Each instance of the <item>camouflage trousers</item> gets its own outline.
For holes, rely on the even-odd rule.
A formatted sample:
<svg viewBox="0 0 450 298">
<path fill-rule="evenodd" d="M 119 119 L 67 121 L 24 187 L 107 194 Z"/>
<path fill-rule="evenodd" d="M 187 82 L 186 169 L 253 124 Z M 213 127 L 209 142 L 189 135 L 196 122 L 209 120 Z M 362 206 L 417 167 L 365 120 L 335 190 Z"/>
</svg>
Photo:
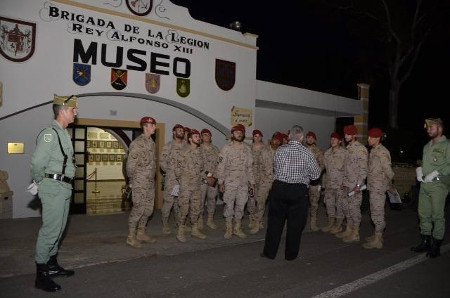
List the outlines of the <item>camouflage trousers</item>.
<svg viewBox="0 0 450 298">
<path fill-rule="evenodd" d="M 268 196 L 272 183 L 268 181 L 256 185 L 254 197 L 248 197 L 247 208 L 251 218 L 257 222 L 261 222 L 264 216 L 265 209 Z"/>
<path fill-rule="evenodd" d="M 175 186 L 179 184 L 175 179 L 168 179 L 165 181 L 164 196 L 163 205 L 161 211 L 163 220 L 163 218 L 168 219 L 170 215 L 170 213 L 173 207 L 175 219 L 176 222 L 180 221 L 179 220 L 179 205 L 177 201 L 178 197 L 171 195 L 172 191 Z"/>
<path fill-rule="evenodd" d="M 240 181 L 235 182 L 231 182 L 225 183 L 225 191 L 223 195 L 223 200 L 225 204 L 224 211 L 224 216 L 227 222 L 232 222 L 233 217 L 238 220 L 241 220 L 243 216 L 245 206 L 248 200 L 248 185 L 241 185 Z"/>
<path fill-rule="evenodd" d="M 205 203 L 206 200 L 206 209 L 208 214 L 214 214 L 216 206 L 216 199 L 218 192 L 218 188 L 217 184 L 216 187 L 212 187 L 204 183 L 202 183 L 201 188 L 201 192 L 200 213 L 200 217 L 201 215 L 202 217 L 204 209 Z"/>
<path fill-rule="evenodd" d="M 386 225 L 385 218 L 385 208 L 386 196 L 384 192 L 383 193 L 379 192 L 371 191 L 369 192 L 370 200 L 370 210 L 371 218 L 374 224 L 376 233 L 383 233 L 384 230 Z"/>
<path fill-rule="evenodd" d="M 344 197 L 342 207 L 343 205 L 343 209 L 344 215 L 347 219 L 347 225 L 349 225 L 353 227 L 358 227 L 360 226 L 361 218 L 361 210 L 362 196 L 362 192 L 358 192 L 354 194 L 355 195 L 349 197 L 348 195 L 344 193 Z"/>
<path fill-rule="evenodd" d="M 324 199 L 326 207 L 328 217 L 332 217 L 342 219 L 344 218 L 343 205 L 344 193 L 340 188 L 336 189 L 326 188 L 325 190 Z"/>
<path fill-rule="evenodd" d="M 320 186 L 318 185 L 310 185 L 309 188 L 309 193 L 310 211 L 311 217 L 317 217 L 318 205 L 318 204 L 320 197 L 320 189 L 319 191 Z"/>
<path fill-rule="evenodd" d="M 192 224 L 197 223 L 199 216 L 200 212 L 201 198 L 201 191 L 199 185 L 184 185 L 180 187 L 180 191 L 178 199 L 179 213 L 179 219 L 178 223 L 181 225 L 185 224 L 187 218 L 189 213 L 189 218 Z"/>
<path fill-rule="evenodd" d="M 148 219 L 153 213 L 154 207 L 155 193 L 154 182 L 148 187 L 141 187 L 132 189 L 132 199 L 133 205 L 129 217 L 128 221 L 129 229 L 132 230 L 137 228 L 140 229 L 145 229 Z"/>
</svg>

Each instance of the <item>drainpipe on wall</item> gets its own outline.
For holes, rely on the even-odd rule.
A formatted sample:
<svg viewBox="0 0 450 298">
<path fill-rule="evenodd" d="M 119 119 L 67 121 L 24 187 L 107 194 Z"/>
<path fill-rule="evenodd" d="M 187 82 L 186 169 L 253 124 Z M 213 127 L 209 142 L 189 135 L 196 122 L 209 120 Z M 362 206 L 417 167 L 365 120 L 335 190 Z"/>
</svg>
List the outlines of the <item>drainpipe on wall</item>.
<svg viewBox="0 0 450 298">
<path fill-rule="evenodd" d="M 354 116 L 354 124 L 358 130 L 358 134 L 357 136 L 359 141 L 363 144 L 367 143 L 368 124 L 369 108 L 369 91 L 370 85 L 365 83 L 358 83 L 358 97 L 363 103 L 363 114 L 361 115 Z"/>
</svg>

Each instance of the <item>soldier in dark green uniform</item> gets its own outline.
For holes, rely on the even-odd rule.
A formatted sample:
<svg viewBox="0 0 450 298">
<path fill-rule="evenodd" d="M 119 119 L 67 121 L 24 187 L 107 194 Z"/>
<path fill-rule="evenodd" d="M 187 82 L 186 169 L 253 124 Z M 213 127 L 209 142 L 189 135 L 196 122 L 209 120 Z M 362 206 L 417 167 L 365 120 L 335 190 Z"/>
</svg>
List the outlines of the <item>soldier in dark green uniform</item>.
<svg viewBox="0 0 450 298">
<path fill-rule="evenodd" d="M 69 124 L 74 122 L 78 111 L 77 98 L 73 96 L 59 96 L 55 95 L 53 103 L 54 120 L 51 125 L 40 132 L 36 141 L 36 148 L 31 160 L 31 172 L 32 178 L 38 186 L 38 193 L 42 206 L 42 224 L 37 238 L 35 259 L 37 268 L 35 287 L 50 292 L 61 290 L 61 286 L 54 282 L 52 277 L 61 276 L 72 276 L 75 271 L 63 269 L 57 262 L 57 255 L 59 243 L 66 226 L 72 192 L 72 180 L 75 174 L 75 167 L 73 159 L 74 152 L 70 135 L 66 129 Z"/>
<path fill-rule="evenodd" d="M 416 252 L 427 252 L 428 257 L 434 258 L 440 255 L 440 248 L 445 230 L 445 218 L 444 218 L 446 198 L 449 192 L 450 182 L 450 142 L 443 133 L 443 123 L 441 119 L 425 119 L 425 126 L 428 135 L 431 140 L 425 145 L 423 151 L 422 166 L 416 169 L 417 176 L 417 180 L 421 182 L 420 189 L 418 211 L 420 221 L 421 241 L 417 246 L 410 248 Z"/>
</svg>

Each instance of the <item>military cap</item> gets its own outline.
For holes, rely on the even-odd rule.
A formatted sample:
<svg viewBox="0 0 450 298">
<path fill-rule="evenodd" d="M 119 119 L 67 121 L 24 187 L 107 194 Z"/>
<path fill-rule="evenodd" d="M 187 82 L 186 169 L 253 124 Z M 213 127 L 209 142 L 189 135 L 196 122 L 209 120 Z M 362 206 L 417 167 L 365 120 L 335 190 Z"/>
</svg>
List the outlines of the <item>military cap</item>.
<svg viewBox="0 0 450 298">
<path fill-rule="evenodd" d="M 383 134 L 382 130 L 378 128 L 373 128 L 368 131 L 368 136 L 374 138 L 381 138 Z"/>
<path fill-rule="evenodd" d="M 344 133 L 348 135 L 355 135 L 359 132 L 358 131 L 355 125 L 348 125 L 344 127 Z"/>
<path fill-rule="evenodd" d="M 310 137 L 310 136 L 317 140 L 316 134 L 314 132 L 310 131 L 306 134 L 306 137 Z"/>
<path fill-rule="evenodd" d="M 59 96 L 55 94 L 54 93 L 54 97 L 53 104 L 58 105 L 70 107 L 74 108 L 78 108 L 78 104 L 77 100 L 78 100 L 76 96 L 75 95 L 67 96 Z"/>
<path fill-rule="evenodd" d="M 245 133 L 245 128 L 242 124 L 238 124 L 234 126 L 233 126 L 231 130 L 231 134 L 232 133 L 235 131 L 241 131 L 244 135 Z"/>
<path fill-rule="evenodd" d="M 156 124 L 156 120 L 154 118 L 150 117 L 143 117 L 142 119 L 141 117 L 140 124 L 142 125 L 147 123 Z"/>
<path fill-rule="evenodd" d="M 423 127 L 427 128 L 431 127 L 433 125 L 437 125 L 442 127 L 443 125 L 443 121 L 439 118 L 429 118 L 425 120 L 425 126 Z"/>
<path fill-rule="evenodd" d="M 254 130 L 253 130 L 252 134 L 253 136 L 257 135 L 261 135 L 259 136 L 263 137 L 263 135 L 261 131 L 257 129 L 256 129 Z"/>
<path fill-rule="evenodd" d="M 283 141 L 283 135 L 282 133 L 277 131 L 277 132 L 274 133 L 272 137 L 272 139 L 277 139 L 281 144 Z"/>
<path fill-rule="evenodd" d="M 342 138 L 339 133 L 335 132 L 333 132 L 330 137 L 331 138 L 335 138 L 339 140 L 343 139 Z"/>
<path fill-rule="evenodd" d="M 174 131 L 179 128 L 185 129 L 184 128 L 181 124 L 177 124 L 173 127 L 172 131 Z"/>
<path fill-rule="evenodd" d="M 212 135 L 209 129 L 205 128 L 201 130 L 201 134 L 205 134 L 206 133 L 210 135 Z"/>
</svg>

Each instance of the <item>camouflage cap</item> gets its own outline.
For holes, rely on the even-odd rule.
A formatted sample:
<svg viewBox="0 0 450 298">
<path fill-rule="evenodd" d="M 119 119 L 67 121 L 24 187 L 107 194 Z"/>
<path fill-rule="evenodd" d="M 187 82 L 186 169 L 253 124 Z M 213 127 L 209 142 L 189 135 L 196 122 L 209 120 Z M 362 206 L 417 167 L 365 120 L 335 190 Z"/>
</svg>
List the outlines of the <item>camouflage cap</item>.
<svg viewBox="0 0 450 298">
<path fill-rule="evenodd" d="M 67 96 L 59 96 L 55 94 L 54 93 L 54 97 L 53 104 L 58 105 L 70 107 L 74 108 L 78 108 L 78 99 L 75 95 Z"/>
<path fill-rule="evenodd" d="M 425 123 L 424 127 L 427 128 L 431 127 L 433 125 L 437 125 L 442 127 L 443 125 L 443 121 L 439 118 L 427 118 L 429 119 L 425 119 Z"/>
</svg>

